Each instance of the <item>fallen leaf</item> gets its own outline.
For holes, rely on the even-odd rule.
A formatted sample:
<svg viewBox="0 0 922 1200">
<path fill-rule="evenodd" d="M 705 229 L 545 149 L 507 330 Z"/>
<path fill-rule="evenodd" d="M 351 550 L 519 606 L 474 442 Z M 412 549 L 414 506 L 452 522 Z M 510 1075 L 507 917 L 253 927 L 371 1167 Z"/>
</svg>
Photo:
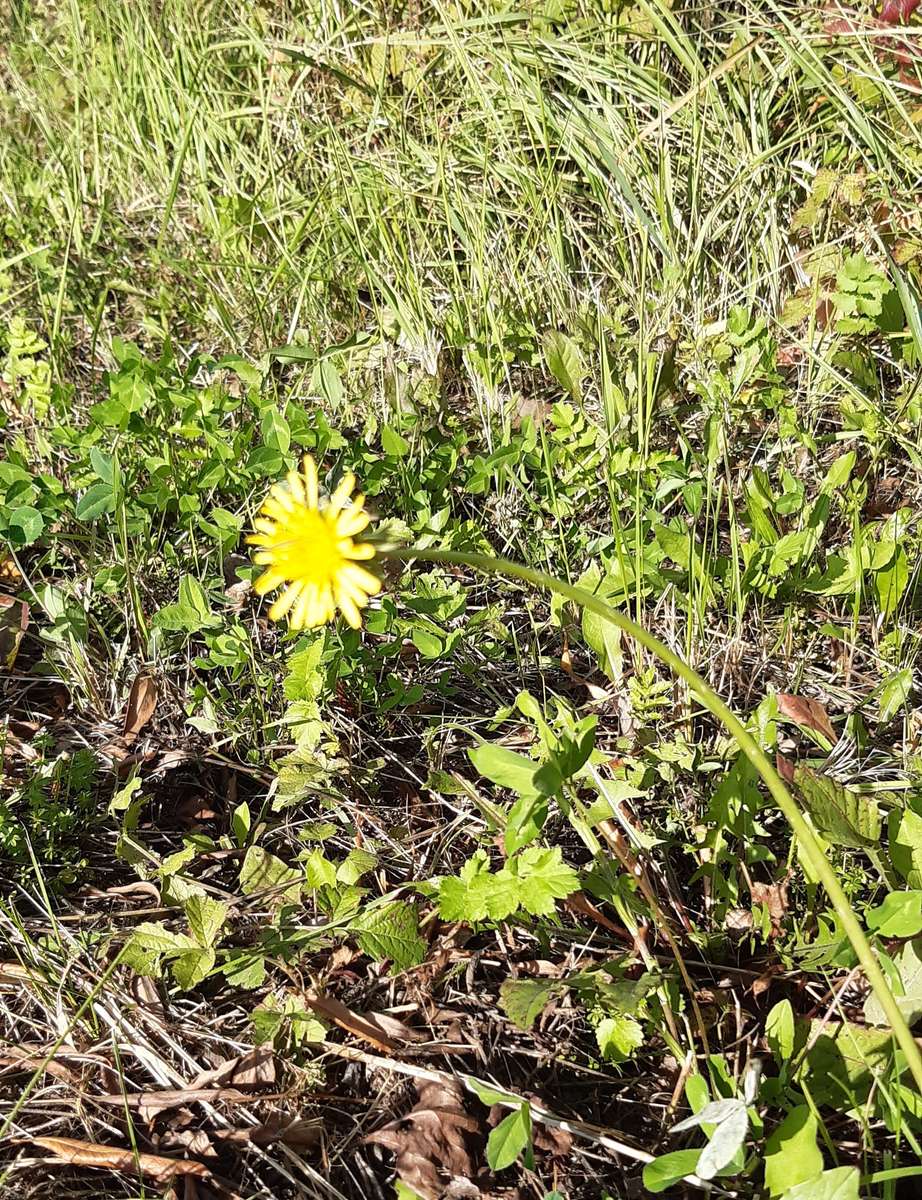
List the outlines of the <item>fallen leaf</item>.
<svg viewBox="0 0 922 1200">
<path fill-rule="evenodd" d="M 439 1200 L 447 1183 L 454 1179 L 471 1181 L 475 1173 L 475 1159 L 479 1157 L 475 1141 L 481 1133 L 480 1123 L 465 1112 L 460 1084 L 454 1082 L 417 1081 L 418 1102 L 406 1116 L 391 1122 L 363 1139 L 366 1144 L 380 1145 L 394 1152 L 396 1171 L 401 1181 L 425 1200 Z"/>
<path fill-rule="evenodd" d="M 123 729 L 123 736 L 128 743 L 134 740 L 143 728 L 150 720 L 155 712 L 158 696 L 158 685 L 155 679 L 148 675 L 138 674 L 133 681 L 129 694 Z"/>
<path fill-rule="evenodd" d="M 752 903 L 760 905 L 767 909 L 770 917 L 772 927 L 770 936 L 774 938 L 779 936 L 782 930 L 782 923 L 788 907 L 788 886 L 790 878 L 788 873 L 781 881 L 769 884 L 753 881 L 748 882 Z"/>
<path fill-rule="evenodd" d="M 204 1179 L 212 1179 L 212 1172 L 202 1164 L 194 1161 L 169 1158 L 76 1139 L 57 1137 L 33 1137 L 31 1143 L 51 1151 L 62 1161 L 72 1165 L 101 1169 L 108 1169 L 135 1175 L 139 1174 L 149 1177 L 159 1184 L 166 1184 L 180 1176 L 194 1176 Z"/>
<path fill-rule="evenodd" d="M 321 1120 L 311 1119 L 298 1119 L 290 1121 L 285 1117 L 278 1120 L 238 1129 L 212 1131 L 212 1139 L 220 1144 L 252 1144 L 264 1146 L 280 1142 L 292 1149 L 300 1151 L 312 1150 L 318 1147 L 321 1139 L 323 1126 Z"/>
<path fill-rule="evenodd" d="M 190 1103 L 200 1102 L 215 1103 L 244 1103 L 253 1101 L 253 1097 L 238 1089 L 231 1088 L 189 1088 L 144 1092 L 104 1094 L 93 1096 L 94 1102 L 105 1105 L 126 1106 L 137 1110 L 142 1120 L 151 1121 L 158 1113 Z"/>
<path fill-rule="evenodd" d="M 311 992 L 306 995 L 306 1002 L 314 1011 L 331 1021 L 347 1032 L 362 1039 L 380 1050 L 392 1052 L 400 1049 L 408 1042 L 418 1042 L 428 1040 L 424 1036 L 394 1018 L 381 1014 L 356 1013 L 331 996 Z"/>
<path fill-rule="evenodd" d="M 249 1051 L 243 1055 L 225 1062 L 214 1068 L 202 1072 L 189 1083 L 188 1087 L 193 1090 L 218 1086 L 234 1087 L 242 1090 L 261 1088 L 276 1082 L 276 1071 L 275 1058 L 271 1047 L 261 1046 Z"/>
<path fill-rule="evenodd" d="M 922 0 L 882 0 L 880 8 L 880 19 L 887 24 L 906 24 Z"/>
<path fill-rule="evenodd" d="M 13 667 L 19 648 L 29 623 L 29 605 L 11 596 L 0 594 L 0 664 L 8 670 Z"/>
<path fill-rule="evenodd" d="M 813 699 L 780 692 L 776 696 L 779 714 L 800 726 L 820 733 L 834 745 L 838 739 L 836 733 L 822 704 Z"/>
<path fill-rule="evenodd" d="M 16 1071 L 24 1071 L 35 1072 L 41 1070 L 65 1082 L 74 1087 L 78 1086 L 78 1078 L 76 1074 L 53 1057 L 49 1059 L 45 1054 L 22 1047 L 9 1046 L 0 1057 L 0 1067 L 8 1067 Z"/>
</svg>

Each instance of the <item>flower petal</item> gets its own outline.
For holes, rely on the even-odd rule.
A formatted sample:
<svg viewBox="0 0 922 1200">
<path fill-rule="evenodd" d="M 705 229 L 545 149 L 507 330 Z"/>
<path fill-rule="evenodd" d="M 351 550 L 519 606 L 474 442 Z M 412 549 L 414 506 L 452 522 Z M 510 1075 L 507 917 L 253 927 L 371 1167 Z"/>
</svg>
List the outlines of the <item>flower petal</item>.
<svg viewBox="0 0 922 1200">
<path fill-rule="evenodd" d="M 302 582 L 296 581 L 291 583 L 273 604 L 269 611 L 269 617 L 273 620 L 279 620 L 283 619 L 301 595 L 304 586 Z"/>
<path fill-rule="evenodd" d="M 329 511 L 333 514 L 337 514 L 343 507 L 354 490 L 356 481 L 354 476 L 351 471 L 347 471 L 332 495 L 329 502 Z"/>
</svg>

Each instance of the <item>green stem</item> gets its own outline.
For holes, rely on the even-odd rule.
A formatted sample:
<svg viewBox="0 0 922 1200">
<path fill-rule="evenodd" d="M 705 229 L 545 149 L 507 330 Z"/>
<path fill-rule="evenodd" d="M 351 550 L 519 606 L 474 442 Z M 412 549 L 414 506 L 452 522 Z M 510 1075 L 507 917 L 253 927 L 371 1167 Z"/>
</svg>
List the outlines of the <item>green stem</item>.
<svg viewBox="0 0 922 1200">
<path fill-rule="evenodd" d="M 890 1022 L 893 1034 L 903 1052 L 918 1089 L 922 1094 L 922 1054 L 900 1010 L 868 940 L 831 865 L 800 808 L 772 763 L 740 720 L 701 677 L 665 644 L 637 623 L 586 589 L 566 583 L 549 574 L 506 559 L 483 554 L 408 547 L 383 551 L 381 556 L 403 560 L 420 560 L 464 566 L 486 573 L 510 576 L 556 593 L 614 625 L 655 655 L 686 683 L 703 706 L 725 726 L 760 775 L 798 840 L 803 856 L 823 885 L 848 937 L 873 992 Z"/>
</svg>

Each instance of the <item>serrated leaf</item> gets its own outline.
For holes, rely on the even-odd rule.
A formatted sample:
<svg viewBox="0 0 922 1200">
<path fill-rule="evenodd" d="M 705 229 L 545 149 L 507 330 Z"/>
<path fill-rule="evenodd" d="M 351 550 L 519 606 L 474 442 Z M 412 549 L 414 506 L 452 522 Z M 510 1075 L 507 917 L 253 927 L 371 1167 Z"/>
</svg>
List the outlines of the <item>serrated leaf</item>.
<svg viewBox="0 0 922 1200">
<path fill-rule="evenodd" d="M 555 911 L 555 901 L 566 897 L 579 889 L 579 878 L 575 870 L 563 862 L 561 851 L 557 848 L 528 847 L 515 860 L 515 873 L 518 880 L 519 902 L 525 910 L 535 916 L 550 915 Z"/>
<path fill-rule="evenodd" d="M 487 1142 L 486 1155 L 488 1166 L 494 1171 L 501 1171 L 515 1163 L 521 1153 L 529 1146 L 531 1139 L 531 1120 L 529 1104 L 526 1103 L 503 1119 L 491 1132 Z"/>
<path fill-rule="evenodd" d="M 513 1023 L 520 1029 L 527 1031 L 531 1029 L 561 985 L 558 981 L 542 979 L 506 979 L 500 987 L 500 1000 L 502 1008 Z"/>
<path fill-rule="evenodd" d="M 295 903 L 300 899 L 301 878 L 299 872 L 291 868 L 280 859 L 258 846 L 250 846 L 247 850 L 240 872 L 240 887 L 244 895 L 252 895 L 267 892 L 273 893 L 266 899 L 276 903 L 288 902 Z"/>
<path fill-rule="evenodd" d="M 794 772 L 794 782 L 803 797 L 805 807 L 817 829 L 831 844 L 841 847 L 862 848 L 875 847 L 880 843 L 881 821 L 878 806 L 872 797 L 858 794 L 845 788 L 836 779 L 805 766 L 798 766 Z"/>
<path fill-rule="evenodd" d="M 560 385 L 574 400 L 579 401 L 582 396 L 582 382 L 585 375 L 585 369 L 579 349 L 575 342 L 564 333 L 557 331 L 548 331 L 543 338 L 543 346 L 545 361 L 549 370 Z"/>
<path fill-rule="evenodd" d="M 644 1188 L 652 1194 L 658 1194 L 672 1187 L 688 1175 L 695 1174 L 701 1152 L 698 1148 L 671 1152 L 660 1156 L 645 1165 L 642 1176 Z"/>
<path fill-rule="evenodd" d="M 171 969 L 178 985 L 184 990 L 192 989 L 204 980 L 215 966 L 216 956 L 214 949 L 198 947 L 187 951 L 172 960 Z"/>
<path fill-rule="evenodd" d="M 823 1169 L 823 1156 L 817 1144 L 818 1121 L 808 1105 L 800 1105 L 793 1108 L 767 1140 L 765 1150 L 765 1185 L 771 1197 L 781 1196 L 787 1190 L 820 1174 Z"/>
<path fill-rule="evenodd" d="M 354 885 L 366 874 L 376 867 L 378 860 L 377 855 L 369 851 L 359 848 L 354 848 L 336 870 L 336 880 L 347 885 Z"/>
<path fill-rule="evenodd" d="M 191 935 L 201 948 L 210 948 L 223 929 L 227 917 L 228 905 L 205 896 L 195 895 L 184 905 Z"/>
<path fill-rule="evenodd" d="M 608 1061 L 618 1063 L 627 1061 L 644 1042 L 643 1027 L 632 1017 L 622 1012 L 602 1019 L 595 1027 L 596 1040 L 603 1058 Z"/>
<path fill-rule="evenodd" d="M 370 911 L 353 924 L 352 929 L 361 950 L 377 961 L 390 959 L 394 971 L 405 970 L 422 962 L 426 956 L 427 944 L 419 933 L 417 911 L 414 905 L 404 901 L 396 901 L 384 907 Z"/>
</svg>

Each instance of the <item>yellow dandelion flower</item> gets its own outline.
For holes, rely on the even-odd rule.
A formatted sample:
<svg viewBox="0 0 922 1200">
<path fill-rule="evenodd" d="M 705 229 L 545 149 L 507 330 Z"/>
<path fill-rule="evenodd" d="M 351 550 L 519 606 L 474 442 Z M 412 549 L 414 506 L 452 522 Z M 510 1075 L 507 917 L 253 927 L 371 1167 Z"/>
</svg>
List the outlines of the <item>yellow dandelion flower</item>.
<svg viewBox="0 0 922 1200">
<path fill-rule="evenodd" d="M 369 597 L 380 591 L 381 580 L 358 563 L 374 558 L 374 545 L 353 541 L 368 525 L 370 518 L 364 510 L 364 495 L 352 496 L 356 478 L 348 472 L 328 499 L 320 500 L 316 464 L 310 455 L 304 457 L 302 472 L 290 471 L 285 482 L 274 485 L 253 525 L 258 532 L 247 540 L 258 548 L 253 556 L 254 563 L 268 567 L 253 585 L 260 595 L 287 584 L 268 612 L 272 620 L 287 619 L 294 630 L 317 627 L 333 619 L 338 608 L 353 628 L 361 627 L 361 609 L 367 605 Z"/>
</svg>

